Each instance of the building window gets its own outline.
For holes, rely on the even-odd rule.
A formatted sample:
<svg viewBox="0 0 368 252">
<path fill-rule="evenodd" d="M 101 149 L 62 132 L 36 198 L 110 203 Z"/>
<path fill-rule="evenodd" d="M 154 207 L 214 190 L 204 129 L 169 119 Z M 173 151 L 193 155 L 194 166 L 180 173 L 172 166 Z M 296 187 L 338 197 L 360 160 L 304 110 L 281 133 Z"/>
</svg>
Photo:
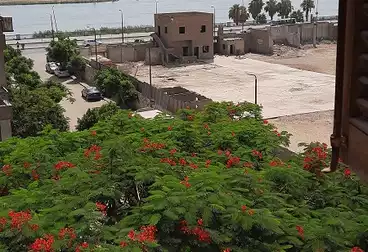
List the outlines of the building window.
<svg viewBox="0 0 368 252">
<path fill-rule="evenodd" d="M 181 34 L 185 34 L 185 27 L 179 27 L 179 33 Z"/>
<path fill-rule="evenodd" d="M 161 34 L 161 30 L 159 25 L 158 27 L 158 36 L 162 35 Z"/>
<path fill-rule="evenodd" d="M 210 47 L 208 46 L 203 46 L 202 49 L 203 53 L 209 53 L 209 51 Z"/>
<path fill-rule="evenodd" d="M 168 33 L 168 29 L 169 28 L 165 27 L 165 33 Z"/>
<path fill-rule="evenodd" d="M 224 43 L 223 45 L 223 50 L 227 49 L 226 48 L 226 45 Z"/>
<path fill-rule="evenodd" d="M 185 47 L 181 48 L 183 49 L 183 56 L 188 56 L 189 54 L 189 47 Z"/>
<path fill-rule="evenodd" d="M 201 33 L 205 33 L 206 31 L 206 25 L 202 25 L 201 28 Z"/>
</svg>

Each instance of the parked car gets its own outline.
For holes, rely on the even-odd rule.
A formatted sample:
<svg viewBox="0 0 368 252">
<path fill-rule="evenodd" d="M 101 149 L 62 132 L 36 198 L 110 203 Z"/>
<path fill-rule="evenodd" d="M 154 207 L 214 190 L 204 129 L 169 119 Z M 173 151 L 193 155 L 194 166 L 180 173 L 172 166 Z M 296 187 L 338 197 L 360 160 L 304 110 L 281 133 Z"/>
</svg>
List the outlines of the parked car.
<svg viewBox="0 0 368 252">
<path fill-rule="evenodd" d="M 46 67 L 46 72 L 51 73 L 49 74 L 54 74 L 55 71 L 58 67 L 56 63 L 54 62 L 48 62 L 47 64 L 46 62 L 45 69 Z"/>
<path fill-rule="evenodd" d="M 58 67 L 54 72 L 57 77 L 60 78 L 65 78 L 70 77 L 70 74 L 68 70 L 64 69 L 62 69 Z"/>
<path fill-rule="evenodd" d="M 103 98 L 101 92 L 95 87 L 85 87 L 82 91 L 81 93 L 83 98 L 87 101 L 99 101 Z"/>
<path fill-rule="evenodd" d="M 94 39 L 90 39 L 92 40 L 85 40 L 83 43 L 84 46 L 87 47 L 92 45 L 92 46 L 96 44 L 97 42 L 97 45 L 101 45 L 102 43 L 102 42 L 97 40 L 96 42 Z"/>
</svg>

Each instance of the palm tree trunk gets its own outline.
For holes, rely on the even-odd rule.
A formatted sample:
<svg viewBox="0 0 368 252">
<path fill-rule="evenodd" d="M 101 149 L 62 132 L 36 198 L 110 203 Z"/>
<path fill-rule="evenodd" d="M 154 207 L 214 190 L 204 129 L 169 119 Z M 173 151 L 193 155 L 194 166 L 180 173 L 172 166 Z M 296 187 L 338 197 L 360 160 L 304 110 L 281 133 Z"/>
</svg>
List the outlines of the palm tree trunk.
<svg viewBox="0 0 368 252">
<path fill-rule="evenodd" d="M 309 10 L 307 8 L 306 13 L 306 22 L 310 21 L 309 20 Z"/>
</svg>

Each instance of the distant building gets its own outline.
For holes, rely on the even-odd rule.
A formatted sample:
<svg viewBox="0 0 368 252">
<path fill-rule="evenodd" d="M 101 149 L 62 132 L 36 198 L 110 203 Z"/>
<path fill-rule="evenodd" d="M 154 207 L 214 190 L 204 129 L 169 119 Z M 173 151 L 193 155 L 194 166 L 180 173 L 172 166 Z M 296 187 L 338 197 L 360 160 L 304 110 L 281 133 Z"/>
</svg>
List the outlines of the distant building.
<svg viewBox="0 0 368 252">
<path fill-rule="evenodd" d="M 213 13 L 195 12 L 179 12 L 177 13 L 159 13 L 154 15 L 155 33 L 151 35 L 156 43 L 161 48 L 162 60 L 164 64 L 165 64 L 175 61 L 184 62 L 190 62 L 200 60 L 208 60 L 213 59 L 214 55 L 213 42 Z"/>
</svg>

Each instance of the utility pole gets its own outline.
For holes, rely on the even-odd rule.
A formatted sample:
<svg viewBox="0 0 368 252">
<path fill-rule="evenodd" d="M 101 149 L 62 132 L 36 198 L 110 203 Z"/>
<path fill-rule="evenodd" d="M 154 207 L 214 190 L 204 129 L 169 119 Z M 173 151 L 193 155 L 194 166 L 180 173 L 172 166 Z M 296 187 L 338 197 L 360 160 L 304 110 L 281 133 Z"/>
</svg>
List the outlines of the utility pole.
<svg viewBox="0 0 368 252">
<path fill-rule="evenodd" d="M 318 26 L 317 28 L 318 20 L 318 0 L 316 0 L 316 6 L 315 19 L 314 26 L 315 32 L 313 40 L 313 45 L 315 49 L 316 47 L 316 43 L 318 36 L 318 28 L 317 30 Z"/>
<path fill-rule="evenodd" d="M 54 35 L 54 28 L 52 16 L 53 15 L 49 14 L 50 16 L 51 27 L 52 37 L 53 42 L 55 38 Z"/>
<path fill-rule="evenodd" d="M 157 15 L 158 11 L 158 0 L 155 0 L 155 12 Z"/>
<path fill-rule="evenodd" d="M 152 73 L 151 64 L 152 66 L 151 57 L 151 47 L 148 48 L 149 54 L 149 76 L 150 92 L 150 107 L 153 107 L 153 99 L 152 84 Z"/>
<path fill-rule="evenodd" d="M 211 7 L 213 10 L 213 36 L 215 39 L 216 33 L 216 9 L 214 5 L 211 5 Z"/>
<path fill-rule="evenodd" d="M 56 18 L 54 10 L 54 6 L 52 6 L 52 9 L 54 20 L 56 33 L 58 33 L 58 30 Z"/>
<path fill-rule="evenodd" d="M 98 57 L 97 42 L 97 37 L 96 30 L 97 29 L 93 28 L 94 33 L 95 47 L 95 55 L 96 65 L 100 71 L 100 65 L 98 61 Z"/>
<path fill-rule="evenodd" d="M 119 11 L 121 14 L 121 39 L 123 45 L 124 42 L 124 15 L 122 10 L 120 8 Z"/>
</svg>

